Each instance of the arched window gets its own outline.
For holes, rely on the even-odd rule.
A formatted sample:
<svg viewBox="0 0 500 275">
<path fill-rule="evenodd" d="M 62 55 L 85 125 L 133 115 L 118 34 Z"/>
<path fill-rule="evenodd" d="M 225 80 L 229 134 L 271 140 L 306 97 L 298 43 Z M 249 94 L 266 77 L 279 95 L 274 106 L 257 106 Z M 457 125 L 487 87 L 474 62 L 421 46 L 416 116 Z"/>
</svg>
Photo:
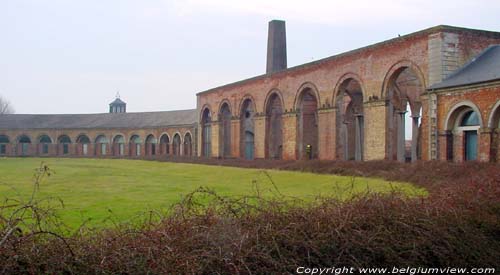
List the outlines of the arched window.
<svg viewBox="0 0 500 275">
<path fill-rule="evenodd" d="M 69 146 L 71 143 L 71 139 L 66 135 L 62 135 L 58 138 L 58 142 L 62 148 L 62 154 L 65 155 L 69 154 Z"/>
<path fill-rule="evenodd" d="M 179 156 L 181 153 L 181 138 L 179 134 L 177 133 L 176 133 L 173 138 L 173 154 L 177 156 Z"/>
<path fill-rule="evenodd" d="M 30 154 L 31 143 L 31 139 L 27 136 L 26 135 L 22 135 L 18 137 L 18 151 L 22 157 Z"/>
<path fill-rule="evenodd" d="M 476 106 L 471 103 L 465 102 L 452 109 L 451 113 L 449 115 L 445 126 L 447 135 L 445 139 L 447 143 L 442 147 L 446 152 L 446 160 L 453 160 L 459 162 L 464 161 L 470 161 L 477 160 L 478 154 L 479 129 L 482 123 L 480 115 Z"/>
<path fill-rule="evenodd" d="M 168 155 L 169 153 L 170 155 L 170 140 L 168 135 L 167 134 L 163 134 L 160 139 L 160 146 L 162 154 Z"/>
<path fill-rule="evenodd" d="M 147 136 L 146 141 L 146 155 L 151 156 L 157 155 L 156 154 L 156 147 L 157 141 L 153 134 L 151 134 Z"/>
<path fill-rule="evenodd" d="M 103 155 L 103 156 L 107 154 L 107 146 L 109 142 L 107 138 L 103 135 L 99 135 L 96 139 L 96 149 L 99 154 L 99 155 Z"/>
<path fill-rule="evenodd" d="M 248 160 L 252 160 L 254 157 L 255 146 L 254 141 L 254 131 L 255 125 L 254 120 L 255 112 L 254 108 L 254 104 L 252 100 L 248 98 L 249 99 L 245 99 L 242 105 L 240 113 L 240 153 L 242 157 Z"/>
<path fill-rule="evenodd" d="M 123 136 L 121 135 L 116 135 L 113 139 L 113 154 L 116 156 L 123 156 L 125 153 L 125 140 Z"/>
<path fill-rule="evenodd" d="M 207 108 L 205 108 L 202 115 L 202 119 L 201 123 L 202 129 L 202 156 L 209 157 L 211 156 L 211 123 L 212 123 L 210 110 Z"/>
<path fill-rule="evenodd" d="M 220 129 L 219 133 L 220 147 L 220 156 L 225 157 L 231 157 L 231 121 L 232 117 L 230 108 L 227 102 L 222 105 L 219 113 Z"/>
<path fill-rule="evenodd" d="M 79 135 L 76 141 L 78 144 L 78 150 L 80 151 L 79 154 L 84 155 L 88 155 L 89 145 L 91 143 L 89 137 L 85 135 Z"/>
<path fill-rule="evenodd" d="M 266 157 L 272 159 L 281 159 L 283 150 L 283 121 L 282 123 L 283 108 L 282 101 L 278 93 L 273 92 L 269 97 L 266 108 L 266 136 L 265 134 Z"/>
<path fill-rule="evenodd" d="M 192 154 L 192 140 L 191 135 L 189 132 L 185 134 L 184 139 L 184 156 L 191 156 Z"/>
<path fill-rule="evenodd" d="M 46 135 L 41 135 L 38 140 L 39 146 L 38 151 L 39 149 L 39 154 L 48 154 L 49 152 L 49 147 L 51 143 L 52 145 L 52 141 L 50 137 Z"/>
<path fill-rule="evenodd" d="M 461 121 L 457 130 L 463 131 L 464 135 L 464 144 L 463 142 L 464 150 L 464 158 L 466 161 L 475 160 L 477 159 L 478 143 L 478 135 L 479 121 L 478 114 L 474 111 L 469 111 L 465 113 Z"/>
<path fill-rule="evenodd" d="M 130 155 L 133 156 L 140 156 L 141 154 L 141 146 L 142 142 L 141 138 L 137 135 L 133 135 L 130 140 Z"/>
</svg>

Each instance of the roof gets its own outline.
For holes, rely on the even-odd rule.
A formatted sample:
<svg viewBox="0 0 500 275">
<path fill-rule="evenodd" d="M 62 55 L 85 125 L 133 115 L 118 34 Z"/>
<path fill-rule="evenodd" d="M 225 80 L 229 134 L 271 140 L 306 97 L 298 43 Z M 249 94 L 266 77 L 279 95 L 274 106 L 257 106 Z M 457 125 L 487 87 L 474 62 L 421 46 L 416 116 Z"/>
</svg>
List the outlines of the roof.
<svg viewBox="0 0 500 275">
<path fill-rule="evenodd" d="M 440 89 L 473 84 L 497 80 L 500 80 L 500 45 L 494 45 L 489 47 L 475 58 L 460 69 L 447 77 L 441 82 L 433 85 L 428 89 Z"/>
<path fill-rule="evenodd" d="M 155 112 L 119 113 L 83 114 L 12 114 L 0 115 L 0 129 L 96 129 L 119 128 L 151 128 L 171 126 L 190 125 L 197 123 L 197 112 L 195 109 L 187 110 Z"/>
<path fill-rule="evenodd" d="M 125 105 L 126 103 L 119 98 L 117 97 L 114 101 L 109 104 L 110 105 Z"/>
<path fill-rule="evenodd" d="M 413 38 L 418 36 L 441 32 L 456 32 L 454 33 L 467 32 L 494 38 L 500 38 L 500 32 L 472 29 L 453 26 L 445 25 L 439 25 L 434 27 L 433 27 L 391 39 L 342 53 L 321 59 L 285 69 L 280 71 L 256 76 L 242 80 L 212 88 L 198 93 L 196 94 L 199 95 L 214 92 L 220 89 L 232 87 L 244 84 L 261 79 L 268 78 L 280 74 L 285 74 L 293 71 L 297 71 L 305 68 L 318 65 L 338 59 L 347 56 L 352 55 L 385 45 Z"/>
</svg>

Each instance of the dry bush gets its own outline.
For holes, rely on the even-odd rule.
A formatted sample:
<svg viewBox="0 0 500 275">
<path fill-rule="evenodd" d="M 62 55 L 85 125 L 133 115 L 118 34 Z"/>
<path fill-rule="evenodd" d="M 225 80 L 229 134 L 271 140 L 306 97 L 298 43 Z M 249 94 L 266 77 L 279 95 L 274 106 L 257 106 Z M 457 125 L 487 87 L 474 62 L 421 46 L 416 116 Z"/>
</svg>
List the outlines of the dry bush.
<svg viewBox="0 0 500 275">
<path fill-rule="evenodd" d="M 158 222 L 147 217 L 140 226 L 121 225 L 107 230 L 81 232 L 62 238 L 46 234 L 33 236 L 29 230 L 9 235 L 0 247 L 0 273 L 126 274 L 274 274 L 293 273 L 298 266 L 363 266 L 427 266 L 492 267 L 499 268 L 500 250 L 500 168 L 494 165 L 473 163 L 460 165 L 438 162 L 407 164 L 387 162 L 314 162 L 295 163 L 275 162 L 275 168 L 363 176 L 378 176 L 393 180 L 410 181 L 427 187 L 431 191 L 428 197 L 408 198 L 401 194 L 363 194 L 344 202 L 323 198 L 307 206 L 299 201 L 289 198 L 265 199 L 258 196 L 248 197 L 221 197 L 211 190 L 201 188 L 188 195 Z M 5 232 L 6 224 L 2 221 L 0 232 Z M 250 165 L 271 165 L 254 163 Z"/>
</svg>

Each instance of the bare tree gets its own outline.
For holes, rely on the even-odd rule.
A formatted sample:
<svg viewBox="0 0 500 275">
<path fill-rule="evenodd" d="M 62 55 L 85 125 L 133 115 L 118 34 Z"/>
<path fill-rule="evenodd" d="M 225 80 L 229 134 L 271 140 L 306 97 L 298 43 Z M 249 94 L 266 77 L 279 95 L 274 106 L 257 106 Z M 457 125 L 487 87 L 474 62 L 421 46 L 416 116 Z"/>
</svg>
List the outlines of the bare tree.
<svg viewBox="0 0 500 275">
<path fill-rule="evenodd" d="M 4 98 L 1 95 L 0 97 L 0 115 L 5 114 L 10 114 L 14 113 L 14 110 L 12 106 L 9 101 Z"/>
</svg>

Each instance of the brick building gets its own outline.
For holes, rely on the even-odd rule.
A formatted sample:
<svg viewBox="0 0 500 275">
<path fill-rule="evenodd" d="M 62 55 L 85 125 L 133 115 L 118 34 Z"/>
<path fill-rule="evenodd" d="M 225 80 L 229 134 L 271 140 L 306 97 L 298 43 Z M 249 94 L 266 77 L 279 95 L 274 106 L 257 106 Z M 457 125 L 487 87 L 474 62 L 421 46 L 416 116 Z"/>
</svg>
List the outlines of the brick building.
<svg viewBox="0 0 500 275">
<path fill-rule="evenodd" d="M 169 154 L 232 158 L 261 159 L 305 159 L 310 158 L 356 160 L 388 159 L 401 161 L 422 159 L 498 161 L 500 148 L 500 47 L 500 33 L 447 26 L 438 26 L 295 67 L 287 68 L 285 22 L 273 20 L 269 24 L 267 70 L 265 74 L 198 93 L 196 110 L 144 113 L 127 113 L 124 101 L 118 100 L 110 104 L 110 114 L 64 115 L 4 115 L 0 117 L 0 155 L 81 155 L 97 156 L 104 155 L 127 156 Z"/>
<path fill-rule="evenodd" d="M 0 156 L 67 156 L 98 157 L 103 156 L 128 157 L 173 155 L 190 156 L 196 155 L 196 110 L 132 113 L 126 113 L 126 104 L 118 98 L 110 104 L 110 113 L 98 114 L 33 115 L 21 114 L 0 115 Z"/>
</svg>

